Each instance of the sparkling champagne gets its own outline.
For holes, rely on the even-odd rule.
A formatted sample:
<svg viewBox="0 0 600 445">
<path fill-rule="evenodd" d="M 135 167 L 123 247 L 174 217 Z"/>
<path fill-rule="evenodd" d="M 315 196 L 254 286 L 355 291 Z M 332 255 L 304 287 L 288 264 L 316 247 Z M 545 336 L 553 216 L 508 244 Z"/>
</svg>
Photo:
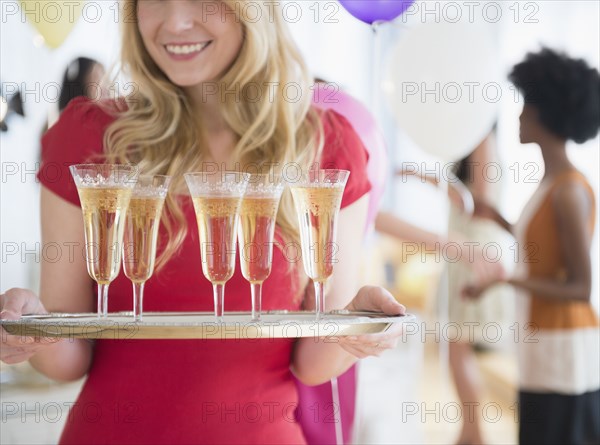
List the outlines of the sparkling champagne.
<svg viewBox="0 0 600 445">
<path fill-rule="evenodd" d="M 337 226 L 336 222 L 342 198 L 344 187 L 339 185 L 333 185 L 329 187 L 296 186 L 291 189 L 299 219 L 303 262 L 306 273 L 314 282 L 324 282 L 332 275 L 337 247 L 335 243 Z"/>
<path fill-rule="evenodd" d="M 238 219 L 238 212 L 242 197 L 196 196 L 193 199 L 199 231 L 203 274 L 214 284 L 223 284 L 231 278 L 235 270 L 236 238 Z"/>
<path fill-rule="evenodd" d="M 98 284 L 108 284 L 116 278 L 120 270 L 121 252 L 121 247 L 120 243 L 123 238 L 127 208 L 133 191 L 129 188 L 109 187 L 79 187 L 78 191 L 80 198 L 84 220 L 87 265 L 88 273 Z"/>
<path fill-rule="evenodd" d="M 262 283 L 270 275 L 272 263 L 272 245 L 280 196 L 276 197 L 244 197 L 241 204 L 240 215 L 239 240 L 241 255 L 241 266 L 243 277 L 251 283 Z"/>
<path fill-rule="evenodd" d="M 124 234 L 123 263 L 125 275 L 133 282 L 145 282 L 150 278 L 154 270 L 159 225 L 165 198 L 159 197 L 135 197 L 131 198 L 127 214 Z"/>
</svg>

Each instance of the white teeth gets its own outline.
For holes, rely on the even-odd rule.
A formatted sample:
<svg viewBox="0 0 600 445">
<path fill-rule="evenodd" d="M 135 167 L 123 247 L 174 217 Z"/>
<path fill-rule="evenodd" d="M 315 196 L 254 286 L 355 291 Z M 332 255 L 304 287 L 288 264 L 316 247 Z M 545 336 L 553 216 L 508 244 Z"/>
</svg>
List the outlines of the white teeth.
<svg viewBox="0 0 600 445">
<path fill-rule="evenodd" d="M 206 43 L 201 43 L 190 45 L 165 45 L 168 52 L 179 55 L 184 54 L 189 54 L 195 52 L 199 52 L 211 42 L 204 42 Z"/>
</svg>

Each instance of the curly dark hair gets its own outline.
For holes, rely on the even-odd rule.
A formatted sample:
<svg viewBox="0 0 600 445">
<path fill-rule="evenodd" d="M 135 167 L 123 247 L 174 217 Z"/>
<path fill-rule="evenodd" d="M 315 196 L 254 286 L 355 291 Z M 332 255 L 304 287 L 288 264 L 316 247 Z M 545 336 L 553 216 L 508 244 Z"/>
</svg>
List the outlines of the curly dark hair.
<svg viewBox="0 0 600 445">
<path fill-rule="evenodd" d="M 508 78 L 524 96 L 525 103 L 534 106 L 538 109 L 541 122 L 547 130 L 565 139 L 581 143 L 596 136 L 600 126 L 600 76 L 597 70 L 588 66 L 584 60 L 570 58 L 565 54 L 559 53 L 544 47 L 540 52 L 527 54 L 525 60 L 514 66 Z"/>
</svg>

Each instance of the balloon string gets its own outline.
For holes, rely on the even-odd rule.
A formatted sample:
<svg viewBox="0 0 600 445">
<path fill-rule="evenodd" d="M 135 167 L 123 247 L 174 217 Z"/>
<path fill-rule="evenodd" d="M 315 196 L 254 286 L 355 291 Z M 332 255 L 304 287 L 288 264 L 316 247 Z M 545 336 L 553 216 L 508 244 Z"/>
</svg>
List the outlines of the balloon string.
<svg viewBox="0 0 600 445">
<path fill-rule="evenodd" d="M 342 418 L 341 412 L 342 408 L 340 401 L 340 396 L 338 383 L 338 379 L 335 377 L 331 379 L 331 384 L 333 407 L 335 429 L 336 445 L 344 445 L 343 431 Z"/>
<path fill-rule="evenodd" d="M 372 24 L 373 36 L 373 50 L 372 81 L 371 108 L 371 112 L 375 117 L 376 121 L 380 122 L 380 98 L 381 90 L 380 86 L 381 78 L 381 60 L 382 56 L 381 51 L 381 32 L 380 27 L 383 22 L 375 22 Z"/>
</svg>

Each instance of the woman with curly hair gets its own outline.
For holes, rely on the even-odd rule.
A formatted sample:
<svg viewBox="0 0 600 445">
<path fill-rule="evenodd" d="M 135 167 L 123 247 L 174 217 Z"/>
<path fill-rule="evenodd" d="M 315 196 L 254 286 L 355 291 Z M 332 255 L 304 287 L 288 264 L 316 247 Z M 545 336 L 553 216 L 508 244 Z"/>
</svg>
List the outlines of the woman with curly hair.
<svg viewBox="0 0 600 445">
<path fill-rule="evenodd" d="M 44 135 L 41 166 L 42 242 L 64 246 L 85 246 L 81 208 L 67 165 L 100 158 L 109 162 L 136 164 L 145 174 L 165 174 L 173 177 L 160 232 L 160 266 L 146 289 L 144 305 L 148 311 L 211 311 L 211 283 L 202 278 L 194 209 L 182 176 L 187 172 L 203 170 L 204 163 L 225 165 L 227 170 L 271 171 L 272 166 L 291 164 L 307 171 L 313 164 L 352 171 L 342 198 L 338 236 L 338 262 L 327 291 L 327 310 L 342 308 L 403 314 L 405 309 L 384 288 L 358 285 L 360 252 L 370 188 L 366 170 L 367 152 L 352 127 L 340 114 L 312 108 L 311 78 L 287 28 L 279 3 L 240 1 L 199 1 L 125 0 L 124 4 L 122 66 L 136 90 L 126 97 L 100 102 L 80 97 L 71 101 L 58 122 Z M 66 381 L 88 376 L 70 413 L 60 443 L 232 444 L 306 443 L 297 417 L 298 395 L 292 373 L 306 385 L 321 384 L 344 372 L 361 357 L 376 355 L 395 345 L 400 330 L 328 341 L 324 339 L 130 340 L 99 339 L 94 343 L 79 339 L 49 343 L 2 334 L 0 359 L 11 364 L 29 359 L 32 366 L 53 379 Z M 0 296 L 0 318 L 15 319 L 26 313 L 65 312 L 91 312 L 97 298 L 82 255 L 73 254 L 54 261 L 42 260 L 40 299 L 28 290 L 12 289 Z M 297 220 L 289 192 L 282 200 L 278 216 L 271 277 L 265 283 L 263 305 L 264 310 L 310 310 L 314 301 L 307 277 L 301 273 L 301 263 L 285 255 L 282 245 L 299 240 Z M 250 291 L 238 267 L 228 284 L 227 305 L 229 311 L 249 311 Z M 111 311 L 131 310 L 131 287 L 122 273 L 111 285 Z"/>
<path fill-rule="evenodd" d="M 583 174 L 576 169 L 567 156 L 566 143 L 570 140 L 581 143 L 596 136 L 600 125 L 600 79 L 598 71 L 588 66 L 585 61 L 574 59 L 549 49 L 544 49 L 537 53 L 528 54 L 525 60 L 513 67 L 510 79 L 524 96 L 524 105 L 520 120 L 520 139 L 523 144 L 534 143 L 540 147 L 545 169 L 544 176 L 538 188 L 526 206 L 517 224 L 513 227 L 494 209 L 483 203 L 477 203 L 477 214 L 492 218 L 516 236 L 520 251 L 518 274 L 507 282 L 519 290 L 518 314 L 520 318 L 518 343 L 520 372 L 519 415 L 520 420 L 519 439 L 521 444 L 574 444 L 597 443 L 600 439 L 600 349 L 598 317 L 590 301 L 592 278 L 590 248 L 595 225 L 595 198 L 591 187 Z M 468 296 L 477 297 L 488 287 L 503 280 L 499 279 L 483 286 L 473 286 L 464 290 Z"/>
</svg>

